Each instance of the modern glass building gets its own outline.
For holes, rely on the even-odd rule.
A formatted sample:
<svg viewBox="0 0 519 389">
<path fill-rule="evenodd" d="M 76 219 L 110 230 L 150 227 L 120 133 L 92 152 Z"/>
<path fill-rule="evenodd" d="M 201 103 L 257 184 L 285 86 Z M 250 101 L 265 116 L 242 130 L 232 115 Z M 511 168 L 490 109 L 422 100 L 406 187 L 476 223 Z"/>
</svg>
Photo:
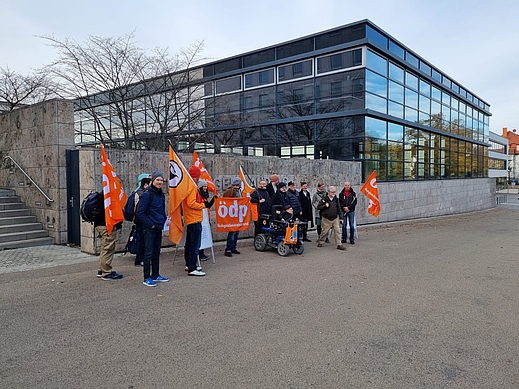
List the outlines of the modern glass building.
<svg viewBox="0 0 519 389">
<path fill-rule="evenodd" d="M 378 181 L 488 177 L 488 144 L 490 108 L 489 104 L 368 20 L 364 20 L 280 44 L 211 63 L 179 73 L 129 86 L 125 90 L 124 100 L 133 102 L 136 108 L 132 112 L 133 134 L 128 136 L 123 117 L 118 110 L 113 91 L 79 99 L 76 103 L 76 144 L 87 144 L 99 141 L 102 129 L 110 131 L 112 144 L 144 149 L 158 143 L 160 148 L 166 149 L 166 139 L 171 139 L 178 148 L 210 153 L 236 153 L 241 155 L 297 157 L 362 161 L 364 179 L 375 169 Z M 170 108 L 172 103 L 161 103 L 161 96 L 172 92 L 176 96 L 177 120 L 163 121 L 156 107 Z"/>
</svg>

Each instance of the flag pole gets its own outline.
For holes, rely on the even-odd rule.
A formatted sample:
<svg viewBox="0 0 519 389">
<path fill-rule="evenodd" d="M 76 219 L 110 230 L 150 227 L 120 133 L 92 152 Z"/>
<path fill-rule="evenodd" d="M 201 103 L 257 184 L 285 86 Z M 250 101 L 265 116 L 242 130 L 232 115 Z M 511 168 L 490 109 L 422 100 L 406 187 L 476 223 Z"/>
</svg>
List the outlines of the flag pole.
<svg viewBox="0 0 519 389">
<path fill-rule="evenodd" d="M 249 180 L 250 183 L 254 182 L 252 180 L 246 171 L 241 164 L 240 166 L 245 174 Z M 251 186 L 251 187 L 256 188 L 255 186 Z"/>
</svg>

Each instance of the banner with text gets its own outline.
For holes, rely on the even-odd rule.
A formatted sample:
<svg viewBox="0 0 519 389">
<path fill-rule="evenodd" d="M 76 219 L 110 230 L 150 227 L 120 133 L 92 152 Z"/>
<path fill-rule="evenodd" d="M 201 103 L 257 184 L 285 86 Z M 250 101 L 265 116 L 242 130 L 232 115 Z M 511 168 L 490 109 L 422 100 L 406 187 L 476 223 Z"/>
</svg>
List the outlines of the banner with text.
<svg viewBox="0 0 519 389">
<path fill-rule="evenodd" d="M 217 198 L 215 202 L 216 220 L 216 232 L 225 232 L 245 230 L 249 229 L 250 223 L 250 212 L 249 203 L 250 201 L 248 197 L 242 198 L 239 197 L 235 198 Z"/>
</svg>

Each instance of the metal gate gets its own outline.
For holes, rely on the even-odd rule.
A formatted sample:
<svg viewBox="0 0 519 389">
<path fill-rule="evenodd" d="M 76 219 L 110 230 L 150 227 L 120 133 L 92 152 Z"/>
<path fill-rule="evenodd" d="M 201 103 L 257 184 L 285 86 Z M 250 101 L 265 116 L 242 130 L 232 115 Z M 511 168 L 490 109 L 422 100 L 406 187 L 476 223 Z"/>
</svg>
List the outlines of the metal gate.
<svg viewBox="0 0 519 389">
<path fill-rule="evenodd" d="M 66 150 L 67 194 L 67 220 L 68 242 L 80 247 L 80 232 L 81 228 L 80 211 L 81 204 L 80 191 L 79 164 L 79 150 Z"/>
</svg>

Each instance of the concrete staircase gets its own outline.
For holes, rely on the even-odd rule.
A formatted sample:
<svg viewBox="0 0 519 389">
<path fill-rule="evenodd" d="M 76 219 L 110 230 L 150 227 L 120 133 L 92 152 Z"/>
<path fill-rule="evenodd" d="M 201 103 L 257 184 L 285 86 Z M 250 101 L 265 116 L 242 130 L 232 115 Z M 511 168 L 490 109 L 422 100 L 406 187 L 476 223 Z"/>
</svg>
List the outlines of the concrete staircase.
<svg viewBox="0 0 519 389">
<path fill-rule="evenodd" d="M 48 231 L 42 229 L 42 224 L 37 222 L 35 216 L 31 216 L 29 211 L 16 195 L 14 191 L 0 188 L 0 250 L 25 247 L 29 247 L 54 244 L 54 239 L 48 236 Z"/>
</svg>

